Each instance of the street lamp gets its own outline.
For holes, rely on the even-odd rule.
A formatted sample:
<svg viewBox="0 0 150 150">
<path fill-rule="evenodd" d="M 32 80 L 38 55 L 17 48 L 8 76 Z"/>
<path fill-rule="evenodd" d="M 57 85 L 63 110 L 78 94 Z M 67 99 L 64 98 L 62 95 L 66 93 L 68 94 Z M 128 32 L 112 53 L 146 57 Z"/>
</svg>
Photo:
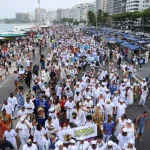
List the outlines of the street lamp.
<svg viewBox="0 0 150 150">
<path fill-rule="evenodd" d="M 40 7 L 41 1 L 39 0 L 37 0 L 39 5 L 39 21 L 41 24 L 41 18 L 40 11 Z"/>
</svg>

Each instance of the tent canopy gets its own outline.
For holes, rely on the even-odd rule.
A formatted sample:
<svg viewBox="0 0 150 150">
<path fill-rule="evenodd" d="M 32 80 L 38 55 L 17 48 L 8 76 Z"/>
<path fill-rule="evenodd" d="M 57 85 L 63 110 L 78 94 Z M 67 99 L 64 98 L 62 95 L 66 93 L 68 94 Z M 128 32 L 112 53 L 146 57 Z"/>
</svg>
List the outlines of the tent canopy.
<svg viewBox="0 0 150 150">
<path fill-rule="evenodd" d="M 25 36 L 27 34 L 19 34 L 15 33 L 17 34 L 13 33 L 15 34 L 0 34 L 0 37 L 12 37 Z"/>
</svg>

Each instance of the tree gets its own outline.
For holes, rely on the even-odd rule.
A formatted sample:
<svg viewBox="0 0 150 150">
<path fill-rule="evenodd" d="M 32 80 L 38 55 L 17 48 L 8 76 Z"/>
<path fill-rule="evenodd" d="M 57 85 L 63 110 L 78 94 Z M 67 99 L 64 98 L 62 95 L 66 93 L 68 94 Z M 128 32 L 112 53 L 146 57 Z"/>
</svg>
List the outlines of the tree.
<svg viewBox="0 0 150 150">
<path fill-rule="evenodd" d="M 95 14 L 91 11 L 88 11 L 87 16 L 88 21 L 88 25 L 95 26 L 96 24 L 96 18 Z"/>
</svg>

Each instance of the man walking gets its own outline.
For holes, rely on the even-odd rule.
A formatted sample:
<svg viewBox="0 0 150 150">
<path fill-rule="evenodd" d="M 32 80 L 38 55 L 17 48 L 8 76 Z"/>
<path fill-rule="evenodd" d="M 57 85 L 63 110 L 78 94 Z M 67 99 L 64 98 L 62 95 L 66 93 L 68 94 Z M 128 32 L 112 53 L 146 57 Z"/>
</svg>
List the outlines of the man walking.
<svg viewBox="0 0 150 150">
<path fill-rule="evenodd" d="M 143 114 L 136 119 L 136 127 L 138 136 L 137 139 L 141 141 L 142 141 L 141 138 L 142 133 L 143 135 L 144 129 L 144 125 L 146 130 L 148 129 L 148 112 L 146 111 L 144 111 Z"/>
</svg>

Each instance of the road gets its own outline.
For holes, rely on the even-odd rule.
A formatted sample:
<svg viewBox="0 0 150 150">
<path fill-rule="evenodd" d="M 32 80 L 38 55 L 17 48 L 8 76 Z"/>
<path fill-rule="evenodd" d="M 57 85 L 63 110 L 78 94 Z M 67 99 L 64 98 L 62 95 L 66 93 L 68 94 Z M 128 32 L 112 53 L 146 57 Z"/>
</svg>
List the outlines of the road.
<svg viewBox="0 0 150 150">
<path fill-rule="evenodd" d="M 146 103 L 146 107 L 141 107 L 137 105 L 138 103 L 138 101 L 134 101 L 134 104 L 128 108 L 127 109 L 127 117 L 131 119 L 132 120 L 136 117 L 142 114 L 143 112 L 143 111 L 147 110 L 149 115 L 150 111 L 150 101 L 147 100 Z M 7 80 L 6 78 L 2 83 L 1 85 L 0 83 L 0 96 L 1 94 L 0 100 L 0 104 L 2 104 L 4 99 L 8 98 L 9 94 L 14 88 L 13 80 L 11 75 L 7 76 Z M 143 139 L 142 137 L 143 141 L 142 142 L 136 141 L 136 146 L 137 150 L 148 150 L 150 149 L 149 146 L 149 140 L 150 126 L 149 128 L 143 135 Z M 36 63 L 39 64 L 39 53 L 36 53 L 36 55 L 34 59 L 32 61 L 34 65 Z M 47 52 L 45 49 L 42 53 L 46 56 Z M 117 68 L 116 62 L 114 60 L 115 68 Z M 120 70 L 119 69 L 118 72 L 120 76 L 121 74 Z M 25 84 L 23 84 L 24 88 L 27 89 Z M 108 66 L 106 66 L 105 69 L 108 70 Z M 89 68 L 90 67 L 87 67 L 87 71 Z M 99 67 L 102 69 L 104 68 Z M 0 108 L 1 110 L 1 106 Z"/>
</svg>

